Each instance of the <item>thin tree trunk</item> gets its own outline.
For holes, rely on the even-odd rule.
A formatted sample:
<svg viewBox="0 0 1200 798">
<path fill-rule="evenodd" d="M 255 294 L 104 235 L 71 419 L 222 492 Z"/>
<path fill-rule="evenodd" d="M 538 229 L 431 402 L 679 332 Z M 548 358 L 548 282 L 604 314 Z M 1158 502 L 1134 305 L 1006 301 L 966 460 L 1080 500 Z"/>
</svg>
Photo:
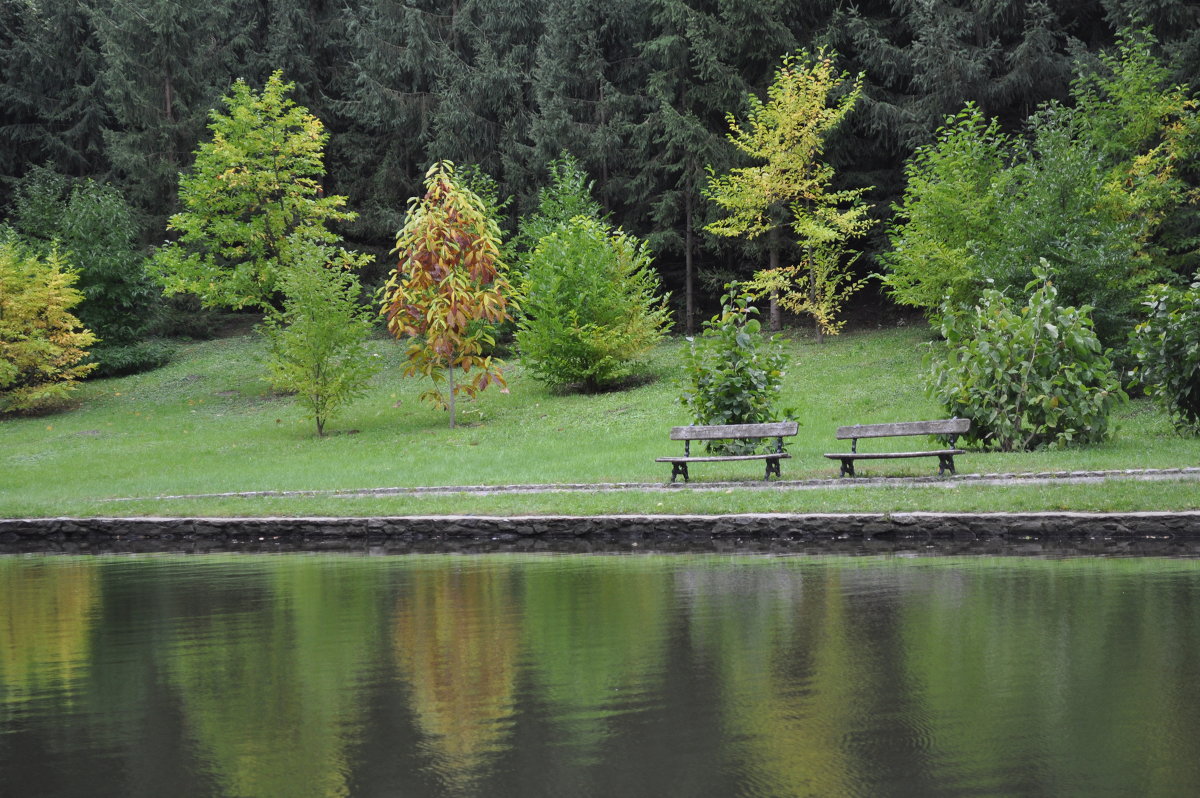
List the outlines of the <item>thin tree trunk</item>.
<svg viewBox="0 0 1200 798">
<path fill-rule="evenodd" d="M 173 106 L 173 88 L 170 74 L 169 73 L 164 76 L 164 119 L 169 123 L 174 123 Z"/>
<path fill-rule="evenodd" d="M 769 298 L 769 329 L 773 332 L 781 331 L 781 316 L 778 298 L 778 292 L 773 290 Z M 769 258 L 769 268 L 773 270 L 779 268 L 779 236 L 777 230 L 772 230 L 770 235 Z"/>
<path fill-rule="evenodd" d="M 685 200 L 685 303 L 685 330 L 687 335 L 694 335 L 695 306 L 694 301 L 694 235 L 692 214 L 693 210 L 693 199 L 689 193 Z"/>
<path fill-rule="evenodd" d="M 811 249 L 809 249 L 808 254 L 809 261 L 808 282 L 809 299 L 810 307 L 815 308 L 817 299 L 817 292 L 816 275 L 812 268 Z M 816 343 L 821 344 L 824 340 L 824 333 L 819 319 L 814 312 L 814 326 L 816 338 Z"/>
<path fill-rule="evenodd" d="M 449 399 L 448 403 L 449 409 L 449 425 L 451 429 L 455 429 L 455 399 L 454 366 L 451 364 L 448 369 L 449 383 Z"/>
</svg>

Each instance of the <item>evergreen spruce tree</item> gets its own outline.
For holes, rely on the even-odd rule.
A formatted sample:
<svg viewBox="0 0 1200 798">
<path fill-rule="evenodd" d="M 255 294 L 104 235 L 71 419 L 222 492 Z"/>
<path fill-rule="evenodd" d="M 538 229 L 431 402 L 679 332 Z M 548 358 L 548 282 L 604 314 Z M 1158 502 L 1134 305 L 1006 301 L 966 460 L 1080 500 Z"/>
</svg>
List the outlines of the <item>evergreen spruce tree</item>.
<svg viewBox="0 0 1200 798">
<path fill-rule="evenodd" d="M 1071 78 L 1071 57 L 1067 48 L 1067 24 L 1045 0 L 1006 0 L 985 4 L 951 0 L 932 0 L 926 3 L 900 3 L 890 0 L 856 5 L 839 11 L 831 22 L 830 37 L 852 70 L 864 70 L 867 79 L 860 114 L 863 130 L 887 145 L 893 153 L 906 153 L 926 142 L 947 115 L 955 113 L 969 101 L 977 104 L 986 115 L 997 117 L 1008 126 L 1016 126 L 1044 100 L 1065 98 Z"/>
<path fill-rule="evenodd" d="M 650 4 L 650 25 L 638 47 L 647 72 L 645 91 L 650 104 L 645 122 L 638 127 L 639 158 L 636 163 L 642 167 L 631 194 L 648 199 L 649 243 L 654 250 L 681 252 L 684 263 L 684 328 L 689 335 L 695 332 L 697 259 L 703 238 L 701 230 L 708 219 L 701 193 L 708 180 L 707 165 L 715 165 L 723 171 L 732 165 L 725 135 L 724 115 L 732 109 L 740 110 L 751 88 L 768 79 L 777 54 L 795 48 L 794 36 L 782 20 L 792 11 L 785 0 L 770 2 L 714 2 L 710 0 L 656 0 Z"/>
<path fill-rule="evenodd" d="M 1107 31 L 1146 29 L 1161 45 L 1163 54 L 1170 70 L 1172 82 L 1196 84 L 1200 69 L 1200 5 L 1191 0 L 1157 0 L 1153 4 L 1141 0 L 1100 0 Z"/>
<path fill-rule="evenodd" d="M 331 159 L 352 176 L 340 185 L 359 214 L 358 224 L 351 228 L 358 236 L 387 240 L 402 226 L 407 199 L 420 192 L 422 178 L 430 157 L 439 87 L 439 76 L 450 70 L 451 52 L 447 49 L 448 23 L 439 0 L 365 0 L 348 18 L 351 59 L 344 76 L 345 88 L 338 108 L 345 127 L 331 145 Z"/>
<path fill-rule="evenodd" d="M 848 69 L 866 73 L 863 97 L 844 135 L 829 149 L 828 158 L 847 185 L 875 184 L 871 199 L 877 209 L 887 209 L 903 192 L 902 163 L 918 146 L 928 143 L 945 118 L 972 102 L 987 116 L 998 118 L 1005 130 L 1017 130 L 1042 101 L 1066 98 L 1072 74 L 1074 36 L 1091 37 L 1101 16 L 1095 0 L 1069 4 L 1060 0 L 998 0 L 990 3 L 944 0 L 916 3 L 899 0 L 870 0 L 841 6 L 832 16 L 825 38 L 843 57 Z M 887 247 L 881 224 L 866 246 L 875 253 Z"/>
<path fill-rule="evenodd" d="M 544 11 L 544 33 L 538 45 L 532 90 L 534 109 L 530 130 L 535 161 L 548 162 L 565 149 L 578 157 L 596 181 L 600 201 L 606 209 L 623 214 L 628 204 L 629 188 L 639 154 L 632 144 L 634 129 L 643 120 L 647 103 L 643 91 L 644 72 L 635 48 L 638 34 L 645 28 L 647 7 L 637 0 L 596 3 L 585 0 L 549 0 Z"/>
<path fill-rule="evenodd" d="M 531 74 L 541 25 L 540 14 L 541 4 L 523 0 L 474 0 L 462 4 L 452 21 L 448 49 L 453 56 L 438 80 L 439 101 L 435 110 L 430 154 L 464 164 L 475 164 L 498 180 L 501 194 L 530 193 L 542 164 L 531 160 L 529 142 Z"/>
<path fill-rule="evenodd" d="M 192 150 L 203 134 L 206 116 L 232 80 L 233 60 L 245 34 L 234 22 L 232 3 L 208 4 L 181 3 L 170 0 L 93 0 L 87 7 L 104 55 L 101 76 L 110 118 L 104 133 L 107 155 L 124 186 L 127 197 L 161 223 L 175 206 L 175 188 L 178 172 L 190 163 Z"/>
<path fill-rule="evenodd" d="M 102 133 L 107 115 L 99 75 L 101 66 L 98 42 L 82 3 L 3 3 L 0 13 L 0 175 L 20 176 L 33 164 L 47 165 L 63 174 L 81 175 L 98 174 L 106 168 Z"/>
</svg>

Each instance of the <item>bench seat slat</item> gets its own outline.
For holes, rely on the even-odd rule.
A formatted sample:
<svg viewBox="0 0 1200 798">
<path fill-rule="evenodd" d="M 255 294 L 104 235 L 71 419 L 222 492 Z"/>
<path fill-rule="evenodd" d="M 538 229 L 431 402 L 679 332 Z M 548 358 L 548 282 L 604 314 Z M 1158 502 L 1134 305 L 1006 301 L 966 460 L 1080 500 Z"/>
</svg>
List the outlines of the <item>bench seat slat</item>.
<svg viewBox="0 0 1200 798">
<path fill-rule="evenodd" d="M 672 463 L 737 461 L 748 460 L 790 459 L 792 455 L 786 453 L 778 453 L 743 455 L 718 456 L 658 457 L 655 462 L 668 462 Z"/>
<path fill-rule="evenodd" d="M 955 456 L 965 454 L 965 450 L 957 449 L 950 449 L 946 450 L 940 450 L 917 452 L 890 452 L 868 453 L 826 453 L 824 456 L 830 459 L 891 459 L 942 456 Z"/>
<path fill-rule="evenodd" d="M 970 419 L 950 419 L 942 420 L 842 426 L 838 428 L 836 438 L 843 439 L 889 437 L 920 435 L 955 435 L 967 432 L 970 428 Z"/>
<path fill-rule="evenodd" d="M 758 424 L 716 425 L 704 426 L 700 425 L 672 427 L 670 434 L 670 440 L 709 440 L 763 438 L 795 435 L 798 431 L 798 422 L 775 422 Z"/>
</svg>

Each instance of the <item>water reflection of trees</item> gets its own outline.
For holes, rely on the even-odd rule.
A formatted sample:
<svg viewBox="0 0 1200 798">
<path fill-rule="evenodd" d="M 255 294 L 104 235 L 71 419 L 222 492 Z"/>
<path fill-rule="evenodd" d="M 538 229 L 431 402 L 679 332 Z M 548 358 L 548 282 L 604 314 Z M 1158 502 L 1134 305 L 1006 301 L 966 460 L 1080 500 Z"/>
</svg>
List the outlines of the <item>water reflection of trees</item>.
<svg viewBox="0 0 1200 798">
<path fill-rule="evenodd" d="M 408 576 L 396 602 L 392 639 L 396 660 L 410 688 L 412 709 L 426 738 L 426 751 L 442 784 L 454 794 L 468 794 L 485 774 L 489 762 L 508 747 L 507 737 L 514 708 L 521 628 L 514 570 L 505 567 L 484 569 L 443 562 L 441 567 L 417 567 Z"/>
<path fill-rule="evenodd" d="M 637 559 L 615 562 L 608 557 L 560 562 L 548 562 L 526 568 L 524 582 L 525 636 L 529 650 L 528 662 L 538 698 L 550 706 L 560 741 L 576 764 L 594 763 L 611 732 L 613 721 L 639 704 L 639 697 L 655 689 L 664 677 L 667 655 L 667 629 L 671 622 L 672 587 L 670 574 L 655 562 Z"/>
<path fill-rule="evenodd" d="M 851 795 L 853 782 L 843 744 L 845 731 L 858 711 L 855 684 L 871 666 L 851 651 L 844 599 L 838 573 L 807 572 L 786 567 L 760 568 L 746 565 L 688 570 L 683 581 L 691 595 L 689 628 L 696 648 L 720 673 L 722 704 L 733 742 L 729 755 L 735 768 L 763 795 Z"/>
<path fill-rule="evenodd" d="M 71 704 L 71 721 L 120 752 L 129 783 L 171 782 L 154 758 L 159 737 L 179 736 L 187 750 L 170 752 L 221 795 L 329 796 L 353 795 L 363 773 L 377 774 L 379 792 L 400 777 L 377 761 L 388 756 L 388 742 L 363 743 L 391 729 L 418 736 L 407 756 L 444 795 L 496 794 L 517 761 L 535 761 L 546 790 L 617 794 L 653 784 L 663 763 L 691 763 L 729 776 L 729 782 L 680 781 L 698 794 L 745 788 L 763 795 L 868 794 L 887 790 L 891 778 L 928 793 L 1062 792 L 1088 785 L 1118 793 L 1168 794 L 1200 781 L 1200 681 L 1193 678 L 1200 651 L 1200 579 L 1195 565 L 1175 565 L 1176 577 L 1151 561 L 1034 562 L 673 558 L 413 558 L 225 557 L 184 562 L 0 557 L 0 722 L 39 698 Z M 35 730 L 53 750 L 59 734 L 48 724 Z M 379 708 L 401 717 L 388 727 Z"/>
<path fill-rule="evenodd" d="M 172 681 L 178 691 L 192 736 L 205 755 L 210 775 L 224 794 L 254 796 L 348 796 L 346 748 L 360 733 L 358 726 L 363 711 L 356 685 L 380 643 L 381 611 L 377 570 L 331 568 L 314 558 L 280 558 L 220 581 L 220 595 L 209 595 L 210 606 L 193 617 L 178 618 L 176 636 L 166 656 Z"/>
<path fill-rule="evenodd" d="M 69 700 L 81 678 L 87 675 L 90 660 L 91 636 L 99 590 L 96 572 L 87 562 L 71 558 L 46 558 L 36 559 L 0 557 L 0 712 L 7 714 L 13 706 L 37 696 L 59 701 Z"/>
</svg>

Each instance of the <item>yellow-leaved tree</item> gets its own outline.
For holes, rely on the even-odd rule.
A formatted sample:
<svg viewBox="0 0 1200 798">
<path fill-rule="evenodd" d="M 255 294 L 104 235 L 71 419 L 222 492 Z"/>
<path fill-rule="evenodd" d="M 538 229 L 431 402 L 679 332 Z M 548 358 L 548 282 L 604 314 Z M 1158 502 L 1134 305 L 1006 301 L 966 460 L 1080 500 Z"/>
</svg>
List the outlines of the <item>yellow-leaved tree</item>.
<svg viewBox="0 0 1200 798">
<path fill-rule="evenodd" d="M 43 259 L 27 250 L 13 239 L 0 237 L 0 413 L 37 411 L 65 400 L 81 378 L 97 366 L 93 363 L 82 363 L 88 349 L 98 339 L 69 311 L 83 299 L 82 293 L 74 287 L 76 276 L 56 250 Z"/>
<path fill-rule="evenodd" d="M 450 427 L 455 427 L 455 399 L 460 392 L 471 397 L 491 384 L 506 385 L 497 360 L 484 352 L 494 344 L 493 326 L 509 319 L 510 290 L 501 257 L 499 228 L 482 200 L 456 177 L 453 163 L 440 160 L 427 171 L 424 196 L 411 198 L 404 226 L 398 234 L 394 252 L 398 257 L 397 266 L 382 292 L 388 330 L 395 338 L 408 338 L 406 375 L 430 377 L 435 386 L 420 397 L 449 410 Z M 466 374 L 475 372 L 468 380 L 455 379 L 459 368 Z M 440 387 L 448 381 L 446 394 Z"/>
<path fill-rule="evenodd" d="M 718 176 L 711 171 L 705 195 L 727 213 L 705 229 L 720 236 L 753 238 L 779 230 L 783 217 L 804 254 L 798 263 L 760 270 L 747 287 L 758 295 L 771 294 L 787 309 L 813 317 L 819 341 L 826 334 L 836 334 L 844 323 L 837 318 L 844 301 L 865 282 L 848 272 L 853 259 L 846 257 L 845 242 L 866 232 L 872 223 L 862 197 L 870 188 L 833 190 L 834 169 L 821 159 L 827 137 L 848 115 L 861 94 L 863 75 L 852 78 L 834 67 L 834 54 L 820 49 L 814 56 L 802 51 L 784 57 L 764 100 L 752 94 L 748 99 L 750 109 L 744 125 L 729 113 L 730 141 L 755 163 Z"/>
</svg>

